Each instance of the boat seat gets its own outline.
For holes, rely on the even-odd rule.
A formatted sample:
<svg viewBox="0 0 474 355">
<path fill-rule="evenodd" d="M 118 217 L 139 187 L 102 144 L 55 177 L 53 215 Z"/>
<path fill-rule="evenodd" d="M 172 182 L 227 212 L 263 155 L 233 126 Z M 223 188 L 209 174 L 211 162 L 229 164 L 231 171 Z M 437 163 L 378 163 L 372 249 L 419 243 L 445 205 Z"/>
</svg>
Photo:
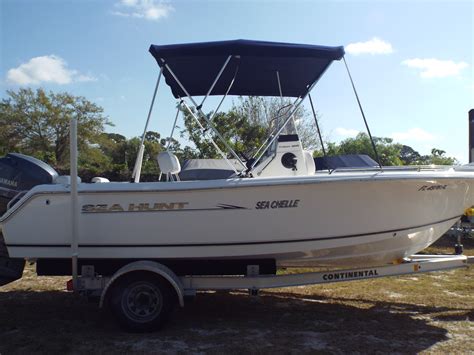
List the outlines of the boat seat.
<svg viewBox="0 0 474 355">
<path fill-rule="evenodd" d="M 106 178 L 102 177 L 95 177 L 93 178 L 92 178 L 91 182 L 94 183 L 106 183 L 110 182 L 110 180 Z"/>
<path fill-rule="evenodd" d="M 228 159 L 227 163 L 224 159 L 188 159 L 183 163 L 181 171 L 179 175 L 181 181 L 206 180 L 227 179 L 236 173 L 229 165 L 230 162 L 237 170 L 242 169 L 242 165 L 235 159 Z"/>
<path fill-rule="evenodd" d="M 157 157 L 157 162 L 162 174 L 166 174 L 167 181 L 175 179 L 179 181 L 178 175 L 181 171 L 181 167 L 178 159 L 173 153 L 166 151 L 164 152 L 160 152 Z"/>
</svg>

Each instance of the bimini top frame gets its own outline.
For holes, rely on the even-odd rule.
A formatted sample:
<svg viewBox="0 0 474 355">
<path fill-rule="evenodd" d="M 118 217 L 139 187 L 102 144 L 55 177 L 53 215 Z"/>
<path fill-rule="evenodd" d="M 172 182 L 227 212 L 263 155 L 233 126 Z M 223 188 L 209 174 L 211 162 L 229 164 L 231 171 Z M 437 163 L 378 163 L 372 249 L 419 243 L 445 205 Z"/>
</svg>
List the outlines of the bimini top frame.
<svg viewBox="0 0 474 355">
<path fill-rule="evenodd" d="M 335 60 L 340 60 L 345 55 L 343 46 L 334 47 L 242 40 L 229 41 L 168 45 L 150 45 L 150 52 L 154 57 L 160 67 L 167 66 L 172 68 L 175 75 L 165 70 L 163 74 L 175 97 L 213 95 L 265 96 L 280 97 L 280 89 L 277 82 L 277 71 L 282 85 L 281 95 L 287 97 L 301 97 L 306 93 L 309 87 L 321 77 L 329 65 Z M 216 75 L 229 57 L 230 59 L 220 77 L 219 82 L 215 82 Z M 232 86 L 228 91 L 228 85 L 233 79 L 237 66 L 239 71 Z M 177 83 L 174 76 L 180 78 L 181 84 Z"/>
<path fill-rule="evenodd" d="M 239 173 L 208 134 L 208 130 L 212 130 L 236 160 L 240 162 L 244 170 L 251 172 L 266 150 L 270 147 L 332 62 L 344 58 L 344 50 L 343 46 L 333 47 L 244 40 L 168 45 L 151 45 L 149 50 L 160 67 L 160 76 L 163 75 L 174 96 L 181 101 L 183 107 L 188 111 L 217 150 L 235 172 Z M 227 95 L 256 96 L 291 97 L 295 99 L 286 112 L 283 123 L 267 142 L 264 149 L 259 149 L 261 155 L 257 157 L 250 168 L 245 165 L 216 128 L 212 121 L 214 114 L 210 117 L 202 111 L 203 104 L 210 95 L 222 95 L 218 109 Z M 140 153 L 135 167 L 138 173 L 142 158 Z M 194 96 L 204 96 L 200 103 L 196 102 Z M 199 119 L 204 120 L 207 127 L 202 126 Z M 139 182 L 136 175 L 134 170 L 135 181 Z M 194 112 L 190 106 L 196 107 Z M 190 101 L 189 105 L 184 98 Z"/>
<path fill-rule="evenodd" d="M 222 95 L 223 97 L 214 113 L 215 114 L 227 95 L 296 97 L 296 101 L 289 107 L 287 119 L 281 128 L 285 126 L 308 93 L 332 62 L 341 59 L 345 53 L 343 47 L 333 47 L 242 40 L 158 46 L 152 44 L 150 51 L 160 67 L 160 75 L 164 76 L 167 83 L 171 88 L 174 96 L 182 101 L 184 107 L 196 121 L 206 135 L 209 128 L 222 141 L 226 148 L 241 165 L 243 169 L 247 168 L 213 124 L 212 119 L 202 111 L 203 104 L 210 95 Z M 222 157 L 227 161 L 226 156 L 208 134 L 208 137 Z M 195 108 L 195 113 L 182 98 L 186 97 Z M 207 128 L 202 127 L 198 117 L 206 121 Z M 204 96 L 199 104 L 195 101 L 194 96 Z M 139 153 L 136 166 L 141 165 L 142 157 Z M 238 173 L 233 164 L 228 163 L 236 173 Z M 134 173 L 135 181 L 139 181 L 139 176 Z M 273 144 L 273 139 L 267 145 Z M 272 137 L 277 137 L 280 132 Z"/>
</svg>

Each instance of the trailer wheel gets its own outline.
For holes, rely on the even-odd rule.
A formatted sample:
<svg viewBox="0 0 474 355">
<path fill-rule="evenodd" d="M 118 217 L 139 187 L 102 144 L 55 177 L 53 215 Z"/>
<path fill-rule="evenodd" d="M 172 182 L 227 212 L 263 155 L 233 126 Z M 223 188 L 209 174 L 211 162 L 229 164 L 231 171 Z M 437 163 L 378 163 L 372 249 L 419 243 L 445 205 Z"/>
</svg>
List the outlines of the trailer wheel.
<svg viewBox="0 0 474 355">
<path fill-rule="evenodd" d="M 123 329 L 133 332 L 145 332 L 157 330 L 165 323 L 174 307 L 176 298 L 171 287 L 167 281 L 158 276 L 140 273 L 138 275 L 134 273 L 117 280 L 117 284 L 113 287 L 110 300 L 111 309 Z"/>
</svg>

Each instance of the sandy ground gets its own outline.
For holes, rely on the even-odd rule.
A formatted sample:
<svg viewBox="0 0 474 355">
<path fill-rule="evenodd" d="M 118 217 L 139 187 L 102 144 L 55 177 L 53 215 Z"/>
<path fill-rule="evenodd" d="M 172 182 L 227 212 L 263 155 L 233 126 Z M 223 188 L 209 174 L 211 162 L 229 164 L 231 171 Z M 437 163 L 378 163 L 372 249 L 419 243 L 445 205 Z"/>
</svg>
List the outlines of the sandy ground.
<svg viewBox="0 0 474 355">
<path fill-rule="evenodd" d="M 0 288 L 0 354 L 37 352 L 44 353 L 219 353 L 345 353 L 474 353 L 474 267 L 436 273 L 325 285 L 280 289 L 262 292 L 260 297 L 251 297 L 243 292 L 202 292 L 182 309 L 177 309 L 169 323 L 161 331 L 148 334 L 126 334 L 118 328 L 107 312 L 98 310 L 96 304 L 64 291 L 66 278 L 37 277 L 32 266 L 28 266 L 22 280 Z M 474 255 L 474 248 L 470 247 L 465 253 Z"/>
</svg>

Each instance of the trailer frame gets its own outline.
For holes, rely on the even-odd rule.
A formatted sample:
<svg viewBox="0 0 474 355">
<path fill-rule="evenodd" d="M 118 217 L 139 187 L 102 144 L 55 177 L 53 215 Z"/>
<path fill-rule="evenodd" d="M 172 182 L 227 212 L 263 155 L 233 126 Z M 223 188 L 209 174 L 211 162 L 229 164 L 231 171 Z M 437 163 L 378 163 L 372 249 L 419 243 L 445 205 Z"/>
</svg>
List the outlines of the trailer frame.
<svg viewBox="0 0 474 355">
<path fill-rule="evenodd" d="M 68 290 L 77 292 L 86 296 L 100 297 L 99 306 L 101 308 L 111 303 L 115 304 L 111 307 L 121 325 L 132 331 L 146 331 L 155 330 L 167 320 L 160 319 L 160 311 L 166 319 L 177 302 L 183 308 L 186 297 L 195 296 L 197 291 L 212 290 L 248 290 L 249 294 L 255 296 L 263 289 L 301 286 L 371 279 L 393 276 L 409 275 L 467 267 L 474 262 L 474 256 L 458 255 L 414 255 L 396 264 L 348 269 L 336 269 L 302 273 L 269 275 L 259 274 L 259 265 L 247 265 L 247 275 L 233 275 L 211 276 L 205 275 L 179 276 L 172 270 L 159 262 L 147 260 L 134 261 L 126 265 L 110 276 L 105 277 L 96 274 L 92 265 L 84 265 L 76 282 L 68 281 Z M 131 302 L 130 292 L 126 290 L 129 284 L 135 284 L 144 283 L 146 290 L 156 286 L 156 290 L 146 291 L 145 298 L 151 295 L 163 293 L 162 301 L 166 304 L 160 304 L 156 319 L 148 324 L 144 321 L 138 322 L 126 317 L 126 304 Z M 147 309 L 148 313 L 152 312 L 153 308 Z M 125 299 L 121 301 L 116 300 L 121 297 Z"/>
</svg>

